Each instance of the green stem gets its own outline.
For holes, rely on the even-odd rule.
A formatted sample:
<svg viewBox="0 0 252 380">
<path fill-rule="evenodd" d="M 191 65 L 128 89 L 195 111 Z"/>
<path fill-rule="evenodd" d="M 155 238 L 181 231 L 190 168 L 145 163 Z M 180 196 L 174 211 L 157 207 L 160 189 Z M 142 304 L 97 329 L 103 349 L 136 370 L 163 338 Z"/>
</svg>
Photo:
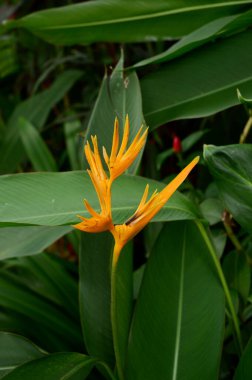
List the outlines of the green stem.
<svg viewBox="0 0 252 380">
<path fill-rule="evenodd" d="M 247 122 L 240 137 L 240 139 L 239 143 L 244 143 L 250 130 L 252 126 L 252 117 L 251 115 Z"/>
<path fill-rule="evenodd" d="M 196 223 L 203 237 L 208 248 L 213 261 L 215 266 L 220 280 L 225 294 L 226 299 L 232 319 L 234 327 L 236 339 L 238 344 L 239 354 L 241 354 L 243 349 L 240 328 L 239 323 L 234 307 L 230 292 L 224 275 L 219 261 L 216 255 L 215 250 L 204 227 L 203 226 L 200 222 L 196 221 Z"/>
<path fill-rule="evenodd" d="M 228 223 L 224 221 L 223 223 L 227 234 L 229 238 L 233 244 L 239 254 L 240 253 L 244 250 L 243 249 L 238 239 L 234 233 L 232 228 Z"/>
<path fill-rule="evenodd" d="M 122 248 L 119 245 L 115 244 L 114 247 L 112 259 L 111 276 L 111 316 L 112 332 L 114 349 L 116 362 L 116 366 L 119 379 L 119 380 L 123 380 L 124 379 L 121 359 L 118 340 L 117 322 L 116 317 L 116 273 L 119 256 Z"/>
</svg>

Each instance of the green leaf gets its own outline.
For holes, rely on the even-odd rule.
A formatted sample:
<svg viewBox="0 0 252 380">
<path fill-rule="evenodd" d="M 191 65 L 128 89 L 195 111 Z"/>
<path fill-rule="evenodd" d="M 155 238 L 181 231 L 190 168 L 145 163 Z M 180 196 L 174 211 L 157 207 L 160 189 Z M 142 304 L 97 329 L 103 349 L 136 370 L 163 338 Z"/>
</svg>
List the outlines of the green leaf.
<svg viewBox="0 0 252 380">
<path fill-rule="evenodd" d="M 107 233 L 93 234 L 81 233 L 81 242 L 79 272 L 80 281 L 79 290 L 79 297 L 81 320 L 85 344 L 90 355 L 97 357 L 105 361 L 112 366 L 114 362 L 114 355 L 112 335 L 110 309 L 110 275 L 111 255 L 113 248 L 113 239 L 111 234 Z"/>
<path fill-rule="evenodd" d="M 46 144 L 43 140 L 39 133 L 31 123 L 24 118 L 20 118 L 18 123 L 19 127 L 19 132 L 24 149 L 27 156 L 31 162 L 33 166 L 36 171 L 57 171 L 57 165 L 55 160 L 51 153 Z"/>
<path fill-rule="evenodd" d="M 64 95 L 73 85 L 78 80 L 82 74 L 80 71 L 74 70 L 69 70 L 60 75 L 50 88 L 40 93 L 35 95 L 23 102 L 19 103 L 8 122 L 6 134 L 1 142 L 0 149 L 1 149 L 0 168 L 0 173 L 7 173 L 15 171 L 15 170 L 20 162 L 25 156 L 23 147 L 20 142 L 19 131 L 19 121 L 20 117 L 24 117 L 39 130 L 42 128 L 52 108 Z"/>
<path fill-rule="evenodd" d="M 239 103 L 236 93 L 237 86 L 247 97 L 252 97 L 252 85 L 251 66 L 252 58 L 250 53 L 251 49 L 252 30 L 248 30 L 228 38 L 207 45 L 198 49 L 192 53 L 166 64 L 153 73 L 146 76 L 141 80 L 144 114 L 146 122 L 153 128 L 161 125 L 171 120 L 189 118 L 202 117 L 210 115 L 230 107 Z"/>
<path fill-rule="evenodd" d="M 186 5 L 184 1 L 180 0 L 173 1 L 157 0 L 155 2 L 148 0 L 144 2 L 120 0 L 121 1 L 105 0 L 98 0 L 62 7 L 55 8 L 34 13 L 23 18 L 14 23 L 9 24 L 10 29 L 17 26 L 22 27 L 28 30 L 49 42 L 56 44 L 65 45 L 88 43 L 99 41 L 124 42 L 143 41 L 147 39 L 159 38 L 177 38 L 192 31 L 193 30 L 218 17 L 236 13 L 244 8 L 244 6 L 252 3 L 248 0 L 238 0 L 230 2 L 220 1 L 216 0 L 212 2 L 205 0 L 198 0 Z"/>
<path fill-rule="evenodd" d="M 65 173 L 33 173 L 27 174 L 5 175 L 0 178 L 0 193 L 2 194 L 0 202 L 0 225 L 3 227 L 9 225 L 22 224 L 55 226 L 60 225 L 77 223 L 79 220 L 76 216 L 77 214 L 88 216 L 82 203 L 82 199 L 86 198 L 96 210 L 99 210 L 99 205 L 97 197 L 89 177 L 87 173 L 79 172 L 67 172 Z M 163 189 L 166 185 L 155 181 L 133 176 L 122 176 L 114 182 L 112 192 L 112 203 L 113 219 L 116 224 L 121 223 L 134 213 L 138 205 L 144 191 L 146 184 L 150 183 L 150 192 Z M 201 217 L 196 206 L 187 198 L 178 192 L 176 192 L 155 218 L 155 221 L 190 219 Z"/>
<path fill-rule="evenodd" d="M 238 88 L 237 91 L 237 95 L 239 100 L 241 104 L 243 104 L 245 108 L 248 112 L 248 114 L 249 114 L 251 118 L 252 116 L 252 99 L 250 99 L 243 97 Z"/>
<path fill-rule="evenodd" d="M 252 365 L 251 361 L 252 351 L 252 340 L 251 338 L 241 358 L 235 373 L 234 380 L 251 380 L 252 376 Z"/>
<path fill-rule="evenodd" d="M 114 351 L 111 320 L 111 262 L 114 243 L 113 236 L 107 232 L 100 234 L 86 234 L 82 233 L 81 237 L 82 241 L 80 255 L 80 310 L 85 344 L 88 350 L 89 354 L 107 362 L 112 368 L 114 365 Z M 130 245 L 121 252 L 116 275 L 116 297 L 112 302 L 116 303 L 115 323 L 121 361 L 124 362 L 128 340 L 128 334 L 130 322 L 132 306 L 132 257 Z"/>
<path fill-rule="evenodd" d="M 195 30 L 170 47 L 168 50 L 152 57 L 148 58 L 136 63 L 132 68 L 137 68 L 145 66 L 150 64 L 154 64 L 162 62 L 166 62 L 179 57 L 207 43 L 208 42 L 212 42 L 219 38 L 223 38 L 223 37 L 235 32 L 246 28 L 250 26 L 252 21 L 252 11 L 248 11 L 243 14 L 239 15 L 229 16 L 212 21 L 204 25 L 200 28 Z"/>
<path fill-rule="evenodd" d="M 97 135 L 99 140 L 99 147 L 104 146 L 109 154 L 111 150 L 113 135 L 115 117 L 117 116 L 119 121 L 119 131 L 121 138 L 123 133 L 126 115 L 128 114 L 130 123 L 130 128 L 129 143 L 131 143 L 142 125 L 145 125 L 142 112 L 142 98 L 138 78 L 135 72 L 124 74 L 123 69 L 123 51 L 122 55 L 110 78 L 106 73 L 104 78 L 92 113 L 89 121 L 85 138 L 85 143 L 89 140 L 91 135 Z M 132 166 L 128 169 L 128 173 L 135 173 L 141 157 L 140 154 Z"/>
<path fill-rule="evenodd" d="M 222 343 L 224 323 L 224 294 L 214 268 L 208 250 L 208 246 L 195 223 L 188 221 L 186 222 L 175 222 L 167 224 L 159 236 L 146 267 L 133 319 L 128 351 L 128 357 L 126 371 L 126 379 L 145 380 L 152 380 L 156 378 L 180 380 L 181 379 L 193 380 L 198 379 L 213 380 L 218 378 L 218 374 Z"/>
<path fill-rule="evenodd" d="M 240 224 L 244 228 L 251 233 L 252 231 L 252 194 L 251 190 L 252 184 L 252 170 L 250 164 L 252 157 L 252 146 L 245 144 L 221 146 L 215 146 L 209 145 L 204 147 L 204 157 L 211 173 L 218 187 L 220 195 L 226 207 Z"/>
<path fill-rule="evenodd" d="M 0 252 L 0 260 L 15 257 L 28 256 L 37 254 L 41 252 L 55 241 L 67 233 L 71 231 L 71 227 L 64 226 L 62 227 L 33 226 L 31 227 L 9 227 L 0 229 L 0 239 L 1 243 Z"/>
<path fill-rule="evenodd" d="M 86 379 L 86 378 L 92 369 L 96 361 L 96 359 L 80 354 L 76 353 L 72 353 L 62 353 L 52 354 L 40 359 L 33 360 L 17 368 L 5 377 L 6 380 L 29 380 L 33 379 L 40 380 L 46 379 L 47 380 L 63 380 L 67 379 L 69 380 Z"/>
<path fill-rule="evenodd" d="M 21 336 L 14 334 L 0 331 L 0 378 L 1 378 L 11 371 L 16 367 L 24 363 L 44 356 L 46 354 L 31 342 L 25 338 Z"/>
</svg>

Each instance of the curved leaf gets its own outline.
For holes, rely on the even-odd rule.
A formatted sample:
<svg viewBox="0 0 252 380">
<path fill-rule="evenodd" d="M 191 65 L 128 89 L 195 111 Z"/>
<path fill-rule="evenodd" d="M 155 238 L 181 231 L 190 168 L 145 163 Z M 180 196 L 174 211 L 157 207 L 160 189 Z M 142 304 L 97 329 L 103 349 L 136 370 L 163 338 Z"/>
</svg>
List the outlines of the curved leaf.
<svg viewBox="0 0 252 380">
<path fill-rule="evenodd" d="M 132 1 L 122 0 L 100 0 L 85 2 L 78 4 L 41 11 L 28 15 L 16 22 L 8 24 L 10 29 L 17 26 L 25 28 L 49 42 L 62 45 L 69 45 L 79 43 L 89 43 L 99 41 L 128 42 L 139 41 L 156 38 L 177 38 L 194 30 L 207 22 L 219 17 L 236 13 L 243 9 L 247 5 L 251 4 L 251 0 L 239 0 L 227 2 L 216 0 L 210 2 L 209 0 L 195 0 L 186 5 L 184 1 L 180 0 L 173 1 L 159 0 Z"/>
<path fill-rule="evenodd" d="M 224 294 L 211 260 L 206 243 L 195 223 L 188 221 L 184 222 L 174 222 L 166 225 L 158 238 L 146 267 L 137 302 L 130 336 L 126 374 L 126 380 L 152 380 L 156 378 L 164 380 L 193 380 L 198 379 L 213 380 L 218 378 L 218 373 L 223 335 L 225 312 Z"/>
<path fill-rule="evenodd" d="M 250 164 L 252 157 L 252 146 L 248 144 L 236 144 L 238 145 L 218 146 L 209 145 L 204 147 L 204 157 L 212 175 L 213 175 L 224 203 L 234 217 L 247 231 L 252 232 L 252 170 Z"/>
<path fill-rule="evenodd" d="M 69 380 L 86 379 L 86 378 L 92 369 L 96 361 L 96 360 L 87 356 L 76 353 L 59 353 L 46 356 L 46 357 L 31 361 L 17 368 L 10 373 L 4 378 L 7 380 L 29 380 L 33 379 L 40 380 L 46 379 L 47 380 Z"/>
<path fill-rule="evenodd" d="M 19 335 L 14 334 L 7 332 L 0 332 L 0 378 L 1 378 L 16 367 L 24 363 L 44 356 L 46 353 L 41 350 L 31 342 L 25 338 Z"/>
<path fill-rule="evenodd" d="M 86 197 L 95 209 L 99 209 L 98 201 L 91 182 L 87 173 L 79 172 L 68 172 L 64 173 L 37 173 L 10 175 L 0 177 L 0 192 L 2 195 L 0 201 L 0 225 L 4 226 L 8 225 L 23 224 L 43 225 L 52 226 L 67 224 L 74 224 L 78 222 L 77 214 L 88 216 L 81 201 Z M 127 219 L 136 209 L 141 198 L 146 184 L 150 183 L 150 191 L 159 190 L 164 188 L 164 184 L 155 181 L 133 176 L 122 176 L 113 184 L 112 193 L 112 204 L 113 218 L 115 223 L 121 223 Z M 177 191 L 155 218 L 156 221 L 188 219 L 193 219 L 201 216 L 195 206 L 191 201 Z"/>
<path fill-rule="evenodd" d="M 207 45 L 196 50 L 192 53 L 166 64 L 153 73 L 146 76 L 141 80 L 141 84 L 143 101 L 143 109 L 146 122 L 153 128 L 161 125 L 171 120 L 189 118 L 201 117 L 210 115 L 239 103 L 236 93 L 237 86 L 245 96 L 252 97 L 252 78 L 251 71 L 252 55 L 251 50 L 252 32 L 250 28 L 249 30 L 225 39 Z"/>
<path fill-rule="evenodd" d="M 91 135 L 97 135 L 99 140 L 99 145 L 100 147 L 104 146 L 108 152 L 110 152 L 113 138 L 114 122 L 116 116 L 118 117 L 119 123 L 119 132 L 122 137 L 126 115 L 128 114 L 130 123 L 130 127 L 129 144 L 133 139 L 142 125 L 145 125 L 142 112 L 142 100 L 139 81 L 135 71 L 128 74 L 123 73 L 124 66 L 123 63 L 123 53 L 111 76 L 105 75 L 92 113 L 90 117 L 85 138 L 85 143 L 89 140 Z M 129 168 L 127 172 L 132 174 L 136 172 L 137 167 L 141 157 L 140 153 L 132 166 Z M 87 162 L 85 166 L 87 168 Z"/>
<path fill-rule="evenodd" d="M 252 11 L 248 11 L 243 14 L 239 15 L 229 16 L 215 20 L 205 25 L 189 34 L 173 45 L 166 51 L 154 56 L 143 60 L 133 65 L 132 68 L 137 68 L 145 66 L 151 64 L 155 63 L 166 62 L 183 55 L 188 52 L 205 44 L 208 42 L 213 42 L 216 38 L 221 38 L 235 32 L 250 26 L 252 21 Z"/>
<path fill-rule="evenodd" d="M 1 243 L 0 252 L 0 260 L 1 260 L 13 257 L 17 257 L 34 255 L 40 253 L 46 248 L 61 237 L 71 231 L 71 227 L 65 226 L 59 227 L 35 226 L 30 227 L 8 227 L 0 229 L 0 239 Z"/>
<path fill-rule="evenodd" d="M 114 365 L 114 352 L 111 319 L 111 261 L 114 244 L 114 240 L 111 234 L 107 233 L 93 234 L 82 233 L 81 237 L 82 241 L 80 255 L 80 311 L 85 343 L 90 355 L 97 357 L 107 362 L 112 368 Z M 133 284 L 132 271 L 132 259 L 131 248 L 130 244 L 121 252 L 116 275 L 116 312 L 114 324 L 116 325 L 121 361 L 124 362 L 126 349 L 128 340 L 128 333 L 131 316 L 132 304 L 132 288 Z"/>
</svg>

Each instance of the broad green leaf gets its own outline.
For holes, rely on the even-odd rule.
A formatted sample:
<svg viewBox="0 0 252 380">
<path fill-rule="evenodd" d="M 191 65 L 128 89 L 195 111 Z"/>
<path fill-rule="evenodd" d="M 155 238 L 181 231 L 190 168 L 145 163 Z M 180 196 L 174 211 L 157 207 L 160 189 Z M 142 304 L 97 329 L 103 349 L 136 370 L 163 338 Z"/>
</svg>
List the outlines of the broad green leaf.
<svg viewBox="0 0 252 380">
<path fill-rule="evenodd" d="M 164 0 L 146 0 L 145 2 L 120 0 L 121 1 L 107 0 L 100 0 L 96 1 L 90 1 L 68 6 L 51 9 L 34 13 L 19 20 L 6 25 L 6 29 L 19 26 L 28 30 L 49 42 L 62 45 L 69 45 L 79 43 L 90 43 L 98 41 L 126 42 L 141 41 L 165 38 L 177 38 L 192 31 L 193 30 L 218 17 L 236 13 L 241 10 L 246 9 L 245 5 L 250 5 L 252 1 L 246 0 L 239 0 L 228 2 L 216 0 L 211 2 L 206 0 L 194 0 L 187 4 L 181 0 L 173 0 L 168 2 Z"/>
<path fill-rule="evenodd" d="M 85 143 L 89 140 L 91 135 L 97 135 L 99 140 L 99 145 L 100 147 L 104 146 L 110 155 L 113 137 L 114 123 L 115 118 L 117 115 L 119 122 L 119 131 L 121 139 L 123 133 L 126 115 L 128 114 L 130 123 L 130 128 L 129 143 L 132 142 L 142 124 L 145 125 L 142 112 L 142 100 L 139 82 L 135 72 L 124 74 L 123 69 L 123 53 L 118 63 L 111 76 L 105 75 L 92 113 L 89 121 L 85 138 Z M 135 173 L 140 159 L 140 154 L 137 159 L 128 170 L 129 173 Z"/>
<path fill-rule="evenodd" d="M 51 153 L 46 144 L 36 129 L 29 121 L 24 118 L 19 118 L 19 133 L 25 152 L 27 156 L 31 162 L 33 167 L 37 171 L 57 171 L 57 165 L 55 160 Z"/>
<path fill-rule="evenodd" d="M 86 379 L 88 375 L 91 371 L 96 361 L 96 359 L 77 353 L 72 353 L 68 352 L 66 353 L 58 353 L 49 355 L 43 358 L 31 361 L 17 368 L 5 377 L 6 380 L 29 380 L 33 379 L 40 380 L 75 380 Z"/>
<path fill-rule="evenodd" d="M 80 71 L 74 70 L 69 70 L 60 75 L 50 88 L 42 92 L 35 95 L 21 103 L 17 106 L 8 122 L 6 134 L 1 142 L 0 148 L 1 152 L 0 165 L 0 173 L 9 173 L 14 171 L 25 156 L 25 153 L 22 144 L 20 143 L 19 130 L 19 121 L 20 117 L 24 117 L 39 130 L 42 128 L 52 108 L 64 95 L 73 85 L 78 80 L 82 74 Z"/>
<path fill-rule="evenodd" d="M 85 345 L 90 355 L 97 357 L 105 361 L 110 365 L 114 365 L 114 356 L 110 310 L 110 291 L 110 275 L 111 255 L 113 248 L 113 239 L 111 234 L 107 233 L 93 234 L 81 233 L 81 242 L 79 272 L 79 293 L 80 313 Z"/>
<path fill-rule="evenodd" d="M 120 253 L 120 256 L 115 270 L 114 297 L 112 294 L 111 316 L 113 323 L 114 347 L 117 352 L 116 356 L 117 368 L 117 373 L 120 374 L 120 369 L 124 370 L 127 351 L 128 346 L 130 325 L 132 315 L 133 301 L 133 276 L 132 253 L 132 242 L 126 245 Z"/>
<path fill-rule="evenodd" d="M 229 16 L 212 21 L 205 25 L 189 34 L 173 45 L 166 51 L 150 58 L 145 59 L 139 62 L 132 66 L 133 68 L 137 68 L 145 66 L 151 64 L 155 63 L 166 62 L 183 55 L 207 43 L 223 37 L 240 30 L 246 28 L 250 26 L 252 22 L 252 11 L 248 11 L 243 14 Z"/>
<path fill-rule="evenodd" d="M 45 353 L 31 342 L 25 338 L 21 336 L 7 332 L 2 332 L 1 330 L 0 335 L 0 378 L 3 378 L 7 373 L 11 371 L 16 367 L 26 362 L 37 359 L 45 355 Z"/>
<path fill-rule="evenodd" d="M 144 275 L 134 314 L 130 337 L 126 370 L 126 379 L 145 380 L 161 379 L 166 380 L 194 379 L 217 380 L 222 345 L 225 311 L 224 295 L 208 251 L 208 247 L 196 224 L 190 221 L 167 223 L 159 236 L 145 269 Z"/>
<path fill-rule="evenodd" d="M 38 173 L 7 175 L 0 177 L 0 192 L 2 195 L 0 201 L 0 225 L 3 227 L 9 225 L 26 224 L 53 226 L 78 223 L 79 219 L 75 216 L 78 214 L 88 216 L 82 203 L 82 199 L 86 198 L 96 210 L 100 210 L 97 197 L 88 175 L 82 172 L 67 172 L 65 173 Z M 113 219 L 116 224 L 121 223 L 134 213 L 143 194 L 146 184 L 150 183 L 150 192 L 163 189 L 165 185 L 155 181 L 133 176 L 122 176 L 115 181 L 112 190 L 112 203 Z M 155 218 L 155 221 L 190 219 L 200 217 L 196 206 L 187 198 L 178 192 L 176 192 Z"/>
<path fill-rule="evenodd" d="M 252 364 L 251 360 L 252 352 L 252 339 L 250 339 L 244 352 L 241 358 L 235 373 L 234 378 L 233 380 L 251 380 L 252 376 Z"/>
<path fill-rule="evenodd" d="M 33 226 L 31 227 L 9 227 L 0 229 L 0 260 L 1 260 L 13 257 L 27 256 L 34 255 L 40 253 L 55 241 L 67 233 L 71 231 L 71 227 L 63 226 L 61 227 Z"/>
<path fill-rule="evenodd" d="M 81 234 L 82 241 L 80 255 L 80 311 L 85 343 L 88 350 L 89 354 L 107 362 L 113 367 L 114 365 L 114 352 L 111 319 L 111 262 L 114 243 L 112 235 L 109 232 L 100 234 Z M 129 244 L 121 253 L 116 275 L 116 297 L 113 301 L 116 305 L 116 313 L 114 322 L 117 330 L 117 338 L 121 360 L 123 365 L 128 338 L 128 334 L 132 305 L 132 257 Z"/>
<path fill-rule="evenodd" d="M 251 190 L 252 184 L 252 171 L 250 163 L 252 159 L 252 146 L 248 144 L 238 144 L 240 145 L 217 146 L 207 145 L 204 149 L 204 157 L 218 187 L 220 195 L 226 207 L 240 224 L 244 228 L 251 233 L 252 231 L 252 194 Z"/>
<path fill-rule="evenodd" d="M 252 85 L 251 64 L 252 60 L 251 49 L 252 31 L 249 30 L 222 40 L 219 40 L 198 49 L 192 53 L 164 65 L 158 70 L 146 76 L 141 80 L 141 84 L 143 101 L 143 109 L 146 122 L 153 128 L 161 125 L 171 120 L 189 118 L 202 117 L 210 115 L 239 103 L 236 93 L 237 86 L 246 97 L 252 97 Z"/>
</svg>

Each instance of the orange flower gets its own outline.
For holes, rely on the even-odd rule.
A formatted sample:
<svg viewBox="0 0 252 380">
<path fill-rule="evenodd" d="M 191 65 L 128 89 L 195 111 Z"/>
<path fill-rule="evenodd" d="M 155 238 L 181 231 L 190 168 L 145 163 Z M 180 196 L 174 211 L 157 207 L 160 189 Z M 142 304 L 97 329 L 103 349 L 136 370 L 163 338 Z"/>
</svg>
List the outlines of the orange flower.
<svg viewBox="0 0 252 380">
<path fill-rule="evenodd" d="M 104 146 L 103 149 L 103 156 L 106 163 L 108 167 L 110 173 L 110 177 L 112 181 L 126 171 L 136 158 L 144 145 L 146 140 L 148 129 L 141 135 L 143 129 L 142 125 L 137 134 L 126 151 L 129 135 L 129 120 L 127 115 L 126 117 L 123 136 L 122 143 L 118 152 L 119 144 L 119 125 L 118 120 L 119 119 L 115 118 L 113 139 L 111 153 L 109 158 Z"/>
<path fill-rule="evenodd" d="M 146 186 L 145 190 L 139 205 L 137 209 L 133 215 L 123 224 L 114 226 L 114 230 L 110 231 L 112 232 L 117 246 L 119 251 L 123 248 L 123 246 L 144 228 L 150 221 L 160 210 L 164 205 L 186 178 L 193 168 L 199 161 L 199 157 L 197 157 L 192 160 L 190 164 L 185 167 L 159 194 L 156 190 L 152 195 L 148 201 L 146 201 L 148 195 L 149 185 Z"/>
<path fill-rule="evenodd" d="M 91 137 L 93 146 L 92 150 L 88 141 L 84 149 L 86 157 L 91 170 L 87 170 L 98 196 L 101 210 L 98 214 L 85 199 L 84 203 L 92 218 L 86 218 L 78 216 L 82 221 L 72 227 L 88 232 L 100 232 L 108 230 L 113 234 L 115 240 L 114 257 L 115 262 L 116 262 L 120 252 L 124 245 L 149 223 L 151 219 L 155 216 L 181 184 L 186 178 L 190 172 L 199 161 L 199 157 L 194 158 L 189 165 L 187 165 L 159 194 L 156 190 L 147 202 L 149 185 L 146 186 L 144 193 L 137 209 L 133 215 L 123 224 L 119 225 L 114 225 L 112 220 L 111 201 L 111 190 L 112 182 L 126 170 L 133 162 L 143 147 L 145 143 L 147 135 L 147 129 L 142 133 L 143 127 L 140 128 L 134 139 L 127 149 L 129 134 L 129 121 L 127 115 L 126 119 L 123 136 L 120 148 L 119 147 L 119 126 L 117 117 L 115 120 L 112 147 L 110 157 L 103 146 L 103 156 L 109 171 L 109 177 L 106 173 L 103 167 L 98 147 L 97 137 Z"/>
</svg>

